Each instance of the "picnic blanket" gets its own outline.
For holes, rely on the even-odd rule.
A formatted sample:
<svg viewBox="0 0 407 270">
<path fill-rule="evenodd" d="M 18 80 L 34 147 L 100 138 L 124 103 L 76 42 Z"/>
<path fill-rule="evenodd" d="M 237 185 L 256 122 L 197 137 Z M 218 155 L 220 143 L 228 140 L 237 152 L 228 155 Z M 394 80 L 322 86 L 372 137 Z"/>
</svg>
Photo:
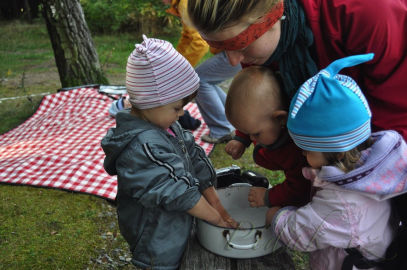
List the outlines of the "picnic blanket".
<svg viewBox="0 0 407 270">
<path fill-rule="evenodd" d="M 79 88 L 50 95 L 44 97 L 39 107 L 32 117 L 14 129 L 0 136 L 0 182 L 5 183 L 48 187 L 96 195 L 107 199 L 114 200 L 117 192 L 117 178 L 106 173 L 103 167 L 104 153 L 100 145 L 101 140 L 109 128 L 115 126 L 115 119 L 109 116 L 108 112 L 112 99 L 105 95 L 99 93 L 97 87 L 89 87 L 85 88 Z M 186 107 L 192 116 L 201 120 L 202 126 L 193 132 L 197 142 L 209 154 L 215 145 L 206 143 L 200 140 L 201 135 L 210 132 L 202 118 L 195 103 L 189 103 Z"/>
</svg>

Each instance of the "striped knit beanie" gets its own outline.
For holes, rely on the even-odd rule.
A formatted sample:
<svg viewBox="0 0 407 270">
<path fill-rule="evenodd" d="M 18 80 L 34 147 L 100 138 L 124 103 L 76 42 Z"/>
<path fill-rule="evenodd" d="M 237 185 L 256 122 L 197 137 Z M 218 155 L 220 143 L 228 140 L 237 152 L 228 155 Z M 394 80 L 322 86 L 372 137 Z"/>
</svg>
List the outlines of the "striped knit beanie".
<svg viewBox="0 0 407 270">
<path fill-rule="evenodd" d="M 322 152 L 344 152 L 352 149 L 360 144 L 370 137 L 371 133 L 371 125 L 370 127 L 371 113 L 367 101 L 356 82 L 348 76 L 337 74 L 343 68 L 354 66 L 372 60 L 375 54 L 371 53 L 369 54 L 357 55 L 343 58 L 335 61 L 303 84 L 292 99 L 290 107 L 287 125 L 290 134 L 297 146 L 304 150 Z"/>
<path fill-rule="evenodd" d="M 135 45 L 135 49 L 130 55 L 128 59 L 126 71 L 126 87 L 130 103 L 135 107 L 139 109 L 145 109 L 157 107 L 178 101 L 194 93 L 199 88 L 199 78 L 193 68 L 185 58 L 175 50 L 171 43 L 163 40 L 148 38 L 143 34 L 143 43 Z"/>
</svg>

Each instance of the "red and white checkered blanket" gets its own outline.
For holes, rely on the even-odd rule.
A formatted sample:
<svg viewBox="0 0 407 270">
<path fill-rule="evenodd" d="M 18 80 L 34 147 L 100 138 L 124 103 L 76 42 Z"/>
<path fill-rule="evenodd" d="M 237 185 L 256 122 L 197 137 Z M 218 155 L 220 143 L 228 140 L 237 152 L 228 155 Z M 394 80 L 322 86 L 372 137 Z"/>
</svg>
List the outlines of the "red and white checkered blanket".
<svg viewBox="0 0 407 270">
<path fill-rule="evenodd" d="M 0 136 L 0 182 L 5 183 L 49 187 L 91 194 L 114 200 L 117 192 L 117 185 L 116 176 L 110 176 L 105 172 L 103 167 L 104 153 L 100 145 L 101 140 L 109 128 L 115 125 L 115 120 L 108 115 L 108 110 L 112 101 L 109 97 L 99 93 L 96 88 L 80 88 L 45 96 L 34 115 L 18 127 Z M 200 141 L 201 135 L 210 132 L 203 120 L 195 103 L 189 103 L 186 107 L 193 117 L 200 119 L 202 123 L 201 127 L 193 132 L 197 142 L 208 154 L 213 150 L 213 145 Z"/>
</svg>

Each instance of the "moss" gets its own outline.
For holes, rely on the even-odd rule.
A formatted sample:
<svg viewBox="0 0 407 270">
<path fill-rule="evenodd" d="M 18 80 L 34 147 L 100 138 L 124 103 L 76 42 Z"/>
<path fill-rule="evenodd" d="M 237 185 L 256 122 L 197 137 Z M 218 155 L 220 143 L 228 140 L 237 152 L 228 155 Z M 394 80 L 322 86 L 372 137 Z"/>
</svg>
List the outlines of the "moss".
<svg viewBox="0 0 407 270">
<path fill-rule="evenodd" d="M 82 269 L 88 262 L 90 257 L 96 254 L 95 247 L 102 245 L 103 240 L 100 236 L 101 225 L 104 221 L 97 215 L 101 210 L 101 199 L 91 196 L 57 190 L 20 186 L 0 185 L 0 221 L 1 225 L 0 230 L 0 255 L 0 264 L 7 269 Z"/>
</svg>

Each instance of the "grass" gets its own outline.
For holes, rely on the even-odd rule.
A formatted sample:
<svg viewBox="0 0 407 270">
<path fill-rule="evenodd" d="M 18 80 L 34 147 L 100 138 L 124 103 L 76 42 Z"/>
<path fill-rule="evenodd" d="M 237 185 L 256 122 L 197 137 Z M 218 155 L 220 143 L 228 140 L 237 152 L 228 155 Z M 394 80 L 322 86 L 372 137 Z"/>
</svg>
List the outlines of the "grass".
<svg viewBox="0 0 407 270">
<path fill-rule="evenodd" d="M 135 269 L 127 262 L 130 257 L 127 244 L 119 233 L 114 206 L 105 200 L 94 196 L 51 189 L 9 185 L 2 184 L 0 190 L 0 269 Z M 0 117 L 1 121 L 0 134 L 8 131 L 22 123 L 35 112 L 41 100 L 41 94 L 45 92 L 54 93 L 61 87 L 53 56 L 53 52 L 44 23 L 40 20 L 31 25 L 16 21 L 11 23 L 0 22 L 0 35 L 3 39 L 0 43 Z M 97 35 L 93 37 L 102 67 L 111 84 L 125 84 L 125 69 L 127 58 L 135 43 L 141 41 L 141 35 L 125 33 L 118 35 Z M 237 161 L 233 160 L 223 151 L 224 145 L 217 145 L 210 157 L 216 168 L 226 167 L 235 164 L 244 169 L 249 169 L 262 173 L 270 179 L 272 184 L 282 182 L 283 176 L 279 171 L 268 171 L 259 167 L 252 161 L 251 148 L 247 150 L 243 157 Z M 293 257 L 298 269 L 306 269 L 306 258 L 300 253 L 293 253 Z M 176 35 L 161 37 L 175 44 L 179 37 Z M 39 95 L 10 100 L 1 100 L 2 98 L 29 95 Z"/>
<path fill-rule="evenodd" d="M 38 188 L 6 186 L 7 192 L 0 192 L 1 203 L 0 212 L 8 214 L 8 218 L 2 217 L 0 231 L 1 238 L 0 253 L 4 255 L 0 258 L 3 269 L 24 269 L 31 265 L 35 268 L 52 269 L 62 268 L 62 261 L 67 269 L 79 269 L 89 261 L 89 252 L 94 252 L 86 247 L 102 245 L 102 239 L 94 237 L 99 234 L 100 227 L 94 225 L 103 222 L 98 215 L 100 206 L 100 199 L 89 196 L 54 190 L 45 190 Z M 88 245 L 77 245 L 82 242 Z M 83 209 L 84 204 L 87 208 Z"/>
</svg>

